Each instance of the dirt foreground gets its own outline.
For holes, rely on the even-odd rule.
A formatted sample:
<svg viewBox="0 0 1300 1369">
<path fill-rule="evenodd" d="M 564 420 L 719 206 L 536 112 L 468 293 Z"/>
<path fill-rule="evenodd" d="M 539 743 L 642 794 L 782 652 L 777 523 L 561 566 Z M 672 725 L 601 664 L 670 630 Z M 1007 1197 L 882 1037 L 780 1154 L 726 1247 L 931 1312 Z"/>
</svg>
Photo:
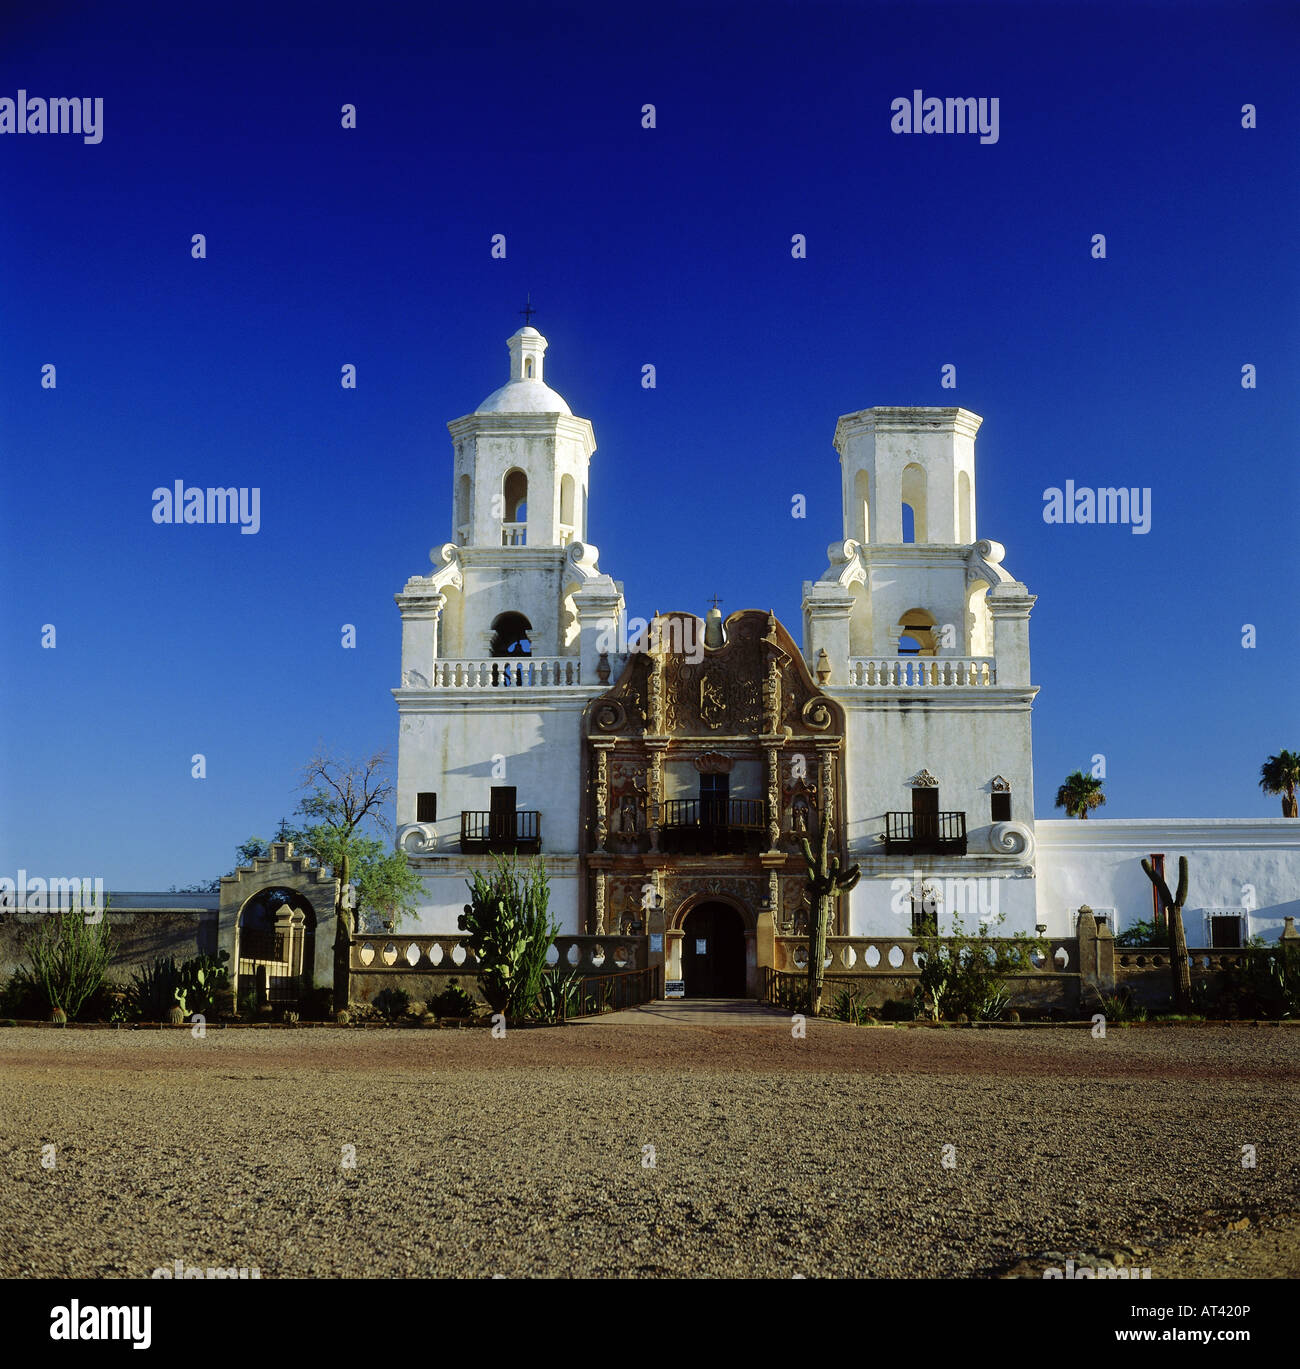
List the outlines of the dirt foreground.
<svg viewBox="0 0 1300 1369">
<path fill-rule="evenodd" d="M 756 1008 L 740 1013 L 675 1008 L 492 1037 L 486 1030 L 222 1029 L 196 1041 L 189 1032 L 0 1029 L 0 1277 L 140 1277 L 173 1263 L 258 1270 L 260 1277 L 710 1276 L 1035 1277 L 1061 1261 L 1150 1269 L 1153 1279 L 1300 1275 L 1300 1182 L 1292 1153 L 1300 1125 L 1300 1030 L 1245 1026 L 1111 1031 L 1100 1041 L 1085 1026 L 1007 1031 L 866 1029 L 816 1021 L 796 1040 L 788 1017 Z"/>
</svg>

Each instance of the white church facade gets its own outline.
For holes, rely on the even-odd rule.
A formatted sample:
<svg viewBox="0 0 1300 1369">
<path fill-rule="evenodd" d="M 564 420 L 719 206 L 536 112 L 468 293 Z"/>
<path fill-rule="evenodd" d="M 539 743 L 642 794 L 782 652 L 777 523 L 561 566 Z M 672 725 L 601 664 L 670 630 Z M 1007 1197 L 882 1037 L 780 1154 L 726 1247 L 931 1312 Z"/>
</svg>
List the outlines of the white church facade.
<svg viewBox="0 0 1300 1369">
<path fill-rule="evenodd" d="M 1078 908 L 1087 903 L 1115 930 L 1151 916 L 1152 894 L 1139 859 L 1187 855 L 1193 866 L 1187 930 L 1191 945 L 1229 945 L 1257 934 L 1272 942 L 1300 908 L 1300 824 L 1293 820 L 1043 821 L 1034 812 L 1030 622 L 1035 596 L 1006 568 L 1004 547 L 977 532 L 975 444 L 981 418 L 962 408 L 872 408 L 840 417 L 833 436 L 842 471 L 842 524 L 821 576 L 804 584 L 801 641 L 765 610 L 664 613 L 629 641 L 622 585 L 601 568 L 589 532 L 589 474 L 596 436 L 543 379 L 546 339 L 529 326 L 509 338 L 510 379 L 470 413 L 448 424 L 453 446 L 451 539 L 431 552 L 432 574 L 410 578 L 397 598 L 402 623 L 397 800 L 398 840 L 422 876 L 425 893 L 411 932 L 454 934 L 470 874 L 498 852 L 543 855 L 562 933 L 649 935 L 670 979 L 684 977 L 699 992 L 752 993 L 767 938 L 802 932 L 806 910 L 800 838 L 829 813 L 838 852 L 862 877 L 839 907 L 837 936 L 910 936 L 936 910 L 940 928 L 994 921 L 1001 931 L 1072 937 Z"/>
</svg>

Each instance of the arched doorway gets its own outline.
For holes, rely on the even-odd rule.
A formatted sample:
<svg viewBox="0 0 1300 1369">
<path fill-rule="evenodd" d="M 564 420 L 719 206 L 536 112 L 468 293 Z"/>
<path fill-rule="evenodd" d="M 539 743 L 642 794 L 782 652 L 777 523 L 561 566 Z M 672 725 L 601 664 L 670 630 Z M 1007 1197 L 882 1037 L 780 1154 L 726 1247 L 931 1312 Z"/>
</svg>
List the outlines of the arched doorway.
<svg viewBox="0 0 1300 1369">
<path fill-rule="evenodd" d="M 309 900 L 289 888 L 271 887 L 260 891 L 247 900 L 239 913 L 236 944 L 237 992 L 240 997 L 254 989 L 259 1004 L 298 1009 L 305 991 L 311 988 L 315 946 L 316 914 Z"/>
<path fill-rule="evenodd" d="M 681 924 L 684 933 L 681 958 L 686 998 L 731 997 L 740 998 L 746 996 L 746 953 L 744 920 L 736 908 L 724 902 L 704 902 L 690 910 Z"/>
</svg>

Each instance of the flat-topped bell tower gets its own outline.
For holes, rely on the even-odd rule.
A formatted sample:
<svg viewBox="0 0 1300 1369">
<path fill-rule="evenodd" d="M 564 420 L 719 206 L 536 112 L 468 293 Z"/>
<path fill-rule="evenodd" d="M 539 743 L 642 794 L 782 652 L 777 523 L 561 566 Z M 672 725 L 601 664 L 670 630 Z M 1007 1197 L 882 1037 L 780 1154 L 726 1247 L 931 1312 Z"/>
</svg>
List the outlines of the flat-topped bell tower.
<svg viewBox="0 0 1300 1369">
<path fill-rule="evenodd" d="M 867 544 L 895 545 L 910 541 L 919 544 L 968 545 L 976 539 L 974 445 L 982 417 L 961 408 L 876 407 L 840 417 L 833 441 L 841 460 L 845 539 Z"/>
</svg>

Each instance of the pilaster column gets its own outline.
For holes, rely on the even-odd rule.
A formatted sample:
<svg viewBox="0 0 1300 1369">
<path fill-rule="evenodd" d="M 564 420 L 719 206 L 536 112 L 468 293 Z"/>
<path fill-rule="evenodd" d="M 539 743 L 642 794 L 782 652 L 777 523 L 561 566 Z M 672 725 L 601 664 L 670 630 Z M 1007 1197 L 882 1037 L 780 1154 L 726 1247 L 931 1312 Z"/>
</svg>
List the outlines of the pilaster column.
<svg viewBox="0 0 1300 1369">
<path fill-rule="evenodd" d="M 996 662 L 998 685 L 1028 686 L 1031 682 L 1028 631 L 1028 621 L 1036 596 L 1029 594 L 1021 582 L 997 584 L 986 596 L 993 627 L 993 652 Z"/>
<path fill-rule="evenodd" d="M 401 682 L 402 687 L 428 687 L 432 682 L 434 663 L 438 656 L 438 644 L 440 616 L 446 602 L 444 594 L 415 591 L 403 591 L 395 597 L 402 619 Z"/>
<path fill-rule="evenodd" d="M 593 838 L 593 850 L 604 851 L 608 849 L 609 835 L 608 829 L 609 787 L 609 754 L 614 745 L 612 740 L 605 741 L 593 739 L 591 743 L 594 753 L 591 799 Z"/>
<path fill-rule="evenodd" d="M 602 936 L 606 934 L 607 908 L 607 876 L 604 870 L 597 870 L 594 874 L 594 921 L 593 934 Z"/>
<path fill-rule="evenodd" d="M 803 604 L 807 633 L 804 649 L 810 670 L 816 671 L 819 650 L 825 649 L 830 667 L 829 685 L 842 685 L 847 682 L 850 651 L 850 619 L 854 603 L 854 595 L 839 584 L 820 582 L 805 582 Z"/>
<path fill-rule="evenodd" d="M 780 782 L 781 772 L 781 747 L 775 744 L 767 747 L 767 790 L 768 812 L 768 838 L 770 851 L 778 849 L 781 835 L 782 799 Z"/>
<path fill-rule="evenodd" d="M 659 853 L 660 828 L 664 795 L 663 758 L 668 746 L 668 739 L 648 739 L 644 742 L 647 754 L 647 826 L 651 853 Z"/>
</svg>

